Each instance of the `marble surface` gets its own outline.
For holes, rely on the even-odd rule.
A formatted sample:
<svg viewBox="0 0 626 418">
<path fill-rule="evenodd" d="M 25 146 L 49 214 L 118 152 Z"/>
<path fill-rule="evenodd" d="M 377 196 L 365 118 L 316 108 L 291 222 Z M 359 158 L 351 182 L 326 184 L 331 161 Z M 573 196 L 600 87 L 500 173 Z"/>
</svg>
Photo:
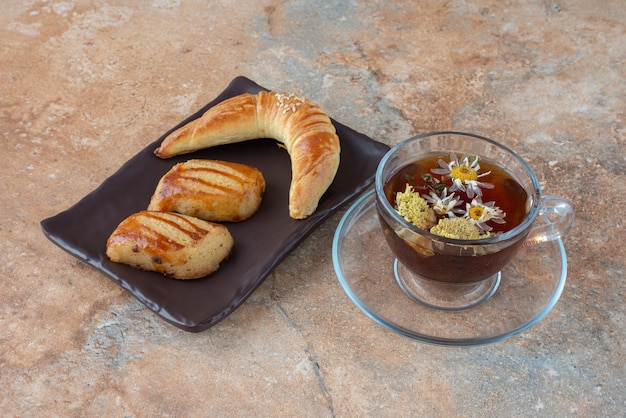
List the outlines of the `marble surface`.
<svg viewBox="0 0 626 418">
<path fill-rule="evenodd" d="M 341 417 L 364 416 L 546 416 L 626 416 L 626 329 L 624 245 L 626 194 L 626 10 L 620 1 L 369 1 L 215 1 L 24 1 L 8 0 L 0 3 L 0 133 L 2 140 L 0 246 L 0 411 L 3 416 L 316 416 Z M 535 170 L 546 192 L 570 199 L 577 214 L 575 227 L 564 240 L 569 264 L 567 283 L 558 304 L 541 322 L 522 334 L 496 344 L 466 348 L 447 348 L 420 343 L 390 332 L 368 319 L 346 296 L 336 278 L 331 259 L 332 237 L 346 207 L 321 225 L 267 279 L 239 309 L 209 330 L 194 335 L 164 322 L 102 274 L 59 249 L 44 237 L 38 222 L 75 204 L 150 142 L 210 100 L 238 75 L 246 76 L 269 88 L 302 94 L 316 101 L 333 117 L 390 146 L 411 135 L 436 130 L 468 131 L 493 138 L 515 149 Z"/>
</svg>

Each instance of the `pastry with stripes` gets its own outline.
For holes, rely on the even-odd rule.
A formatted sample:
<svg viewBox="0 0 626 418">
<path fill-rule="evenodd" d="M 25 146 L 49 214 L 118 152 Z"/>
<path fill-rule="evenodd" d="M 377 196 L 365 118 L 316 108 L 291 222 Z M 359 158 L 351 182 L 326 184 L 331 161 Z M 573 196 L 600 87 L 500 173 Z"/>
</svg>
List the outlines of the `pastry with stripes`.
<svg viewBox="0 0 626 418">
<path fill-rule="evenodd" d="M 184 280 L 201 278 L 215 272 L 223 261 L 230 255 L 234 247 L 234 241 L 228 229 L 223 225 L 176 213 L 168 212 L 141 211 L 130 216 L 121 222 L 108 239 L 106 246 L 106 254 L 111 261 L 128 265 L 142 270 L 158 272 L 168 277 Z"/>
<path fill-rule="evenodd" d="M 257 168 L 244 164 L 215 160 L 192 159 L 177 164 L 161 178 L 151 199 L 147 210 L 155 211 L 176 212 L 214 222 L 239 222 L 250 218 L 258 209 L 261 203 L 266 184 L 263 175 Z"/>
</svg>

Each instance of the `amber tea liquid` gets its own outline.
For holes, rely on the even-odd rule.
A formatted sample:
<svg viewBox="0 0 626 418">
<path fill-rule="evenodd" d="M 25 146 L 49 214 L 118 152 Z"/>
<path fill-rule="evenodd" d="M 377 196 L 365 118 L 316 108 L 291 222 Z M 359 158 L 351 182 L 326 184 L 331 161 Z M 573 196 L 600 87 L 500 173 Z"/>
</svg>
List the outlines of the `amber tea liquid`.
<svg viewBox="0 0 626 418">
<path fill-rule="evenodd" d="M 438 252 L 437 248 L 419 248 L 418 244 L 408 242 L 401 238 L 380 218 L 388 244 L 402 263 L 417 274 L 425 278 L 439 281 L 464 283 L 482 280 L 485 276 L 485 271 L 500 271 L 509 259 L 509 255 L 515 252 L 525 239 L 520 239 L 513 245 L 502 244 L 502 250 L 480 255 L 465 252 L 460 249 L 458 253 Z M 500 233 L 505 232 L 519 225 L 526 218 L 528 195 L 524 189 L 505 168 L 491 161 L 480 159 L 480 173 L 491 171 L 489 175 L 480 178 L 480 181 L 493 184 L 493 189 L 482 188 L 482 202 L 495 201 L 497 206 L 506 213 L 504 224 L 492 223 L 488 224 L 494 229 L 490 233 Z M 394 173 L 384 186 L 385 195 L 392 206 L 396 206 L 395 197 L 397 193 L 405 191 L 407 183 L 411 185 L 421 194 L 428 194 L 428 184 L 424 179 L 423 174 L 429 174 L 441 180 L 441 175 L 432 174 L 430 170 L 438 167 L 437 162 L 440 158 L 446 162 L 450 161 L 450 154 L 433 154 L 415 161 L 403 167 Z M 460 208 L 465 209 L 465 203 L 470 201 L 463 192 L 456 191 L 457 195 L 464 203 Z M 462 241 L 459 241 L 459 248 L 462 248 Z"/>
</svg>

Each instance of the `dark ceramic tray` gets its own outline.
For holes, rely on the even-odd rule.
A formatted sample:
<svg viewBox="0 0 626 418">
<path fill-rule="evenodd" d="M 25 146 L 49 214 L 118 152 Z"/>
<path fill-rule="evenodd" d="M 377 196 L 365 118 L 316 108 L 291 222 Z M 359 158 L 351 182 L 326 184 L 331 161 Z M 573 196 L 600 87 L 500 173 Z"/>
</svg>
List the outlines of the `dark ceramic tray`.
<svg viewBox="0 0 626 418">
<path fill-rule="evenodd" d="M 161 317 L 179 328 L 193 332 L 204 331 L 224 318 L 240 305 L 264 280 L 275 267 L 309 234 L 328 217 L 365 190 L 373 181 L 377 164 L 389 147 L 333 120 L 341 143 L 341 161 L 335 180 L 322 198 L 316 213 L 304 220 L 292 220 L 288 212 L 288 192 L 291 179 L 291 165 L 287 152 L 278 146 L 276 140 L 262 139 L 217 147 L 163 160 L 153 155 L 153 151 L 168 133 L 203 114 L 207 109 L 226 99 L 246 92 L 255 93 L 265 89 L 247 78 L 237 76 L 217 98 L 189 117 L 132 158 L 96 189 L 69 209 L 41 222 L 44 234 L 58 246 L 101 271 Z M 125 265 L 110 262 L 105 253 L 106 240 L 121 221 L 130 215 L 146 208 L 159 180 L 174 164 L 193 158 L 216 159 L 244 163 L 257 167 L 263 173 L 267 185 L 261 206 L 253 217 L 243 222 L 226 224 L 235 240 L 235 250 L 229 259 L 224 261 L 216 273 L 201 279 L 184 281 L 167 278 L 157 273 L 141 271 Z"/>
</svg>

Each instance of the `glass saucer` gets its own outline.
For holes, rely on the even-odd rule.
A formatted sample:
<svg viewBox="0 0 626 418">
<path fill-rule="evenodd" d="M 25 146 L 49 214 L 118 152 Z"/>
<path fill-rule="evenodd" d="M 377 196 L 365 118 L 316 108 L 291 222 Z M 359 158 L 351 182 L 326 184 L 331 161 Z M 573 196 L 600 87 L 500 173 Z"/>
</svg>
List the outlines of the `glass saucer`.
<svg viewBox="0 0 626 418">
<path fill-rule="evenodd" d="M 487 300 L 474 308 L 458 311 L 451 311 L 431 308 L 409 298 L 397 283 L 394 273 L 395 258 L 386 243 L 379 222 L 375 202 L 375 192 L 371 190 L 358 199 L 347 211 L 338 225 L 333 242 L 333 263 L 340 283 L 351 300 L 369 317 L 387 329 L 410 338 L 432 344 L 452 346 L 467 346 L 491 343 L 507 339 L 524 331 L 538 322 L 554 307 L 560 296 L 566 280 L 567 262 L 563 242 L 559 240 L 524 246 L 501 273 L 501 280 L 496 292 Z M 540 217 L 536 222 L 545 222 Z"/>
</svg>

